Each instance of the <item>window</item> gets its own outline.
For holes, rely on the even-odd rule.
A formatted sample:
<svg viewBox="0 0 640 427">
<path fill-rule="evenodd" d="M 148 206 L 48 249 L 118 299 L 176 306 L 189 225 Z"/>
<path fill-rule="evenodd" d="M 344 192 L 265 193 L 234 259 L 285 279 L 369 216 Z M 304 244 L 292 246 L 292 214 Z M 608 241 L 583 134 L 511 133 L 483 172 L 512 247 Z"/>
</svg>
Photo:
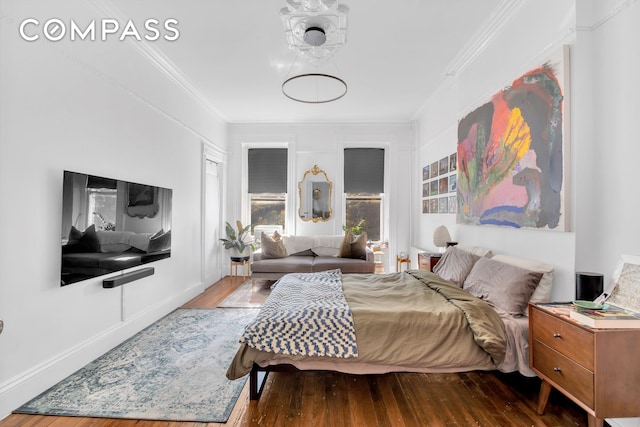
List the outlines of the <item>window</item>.
<svg viewBox="0 0 640 427">
<path fill-rule="evenodd" d="M 87 227 L 95 223 L 96 230 L 116 231 L 117 205 L 117 180 L 109 179 L 88 175 L 87 180 L 86 190 L 87 194 L 87 211 L 89 214 Z"/>
<path fill-rule="evenodd" d="M 384 164 L 384 149 L 370 148 L 346 148 L 344 152 L 344 180 L 345 202 L 345 219 L 347 228 L 361 224 L 369 240 L 380 241 L 383 236 Z"/>
<path fill-rule="evenodd" d="M 89 225 L 95 224 L 96 230 L 115 231 L 116 227 L 117 194 L 117 190 L 113 189 L 87 189 L 88 195 L 88 210 L 86 210 L 92 214 L 89 218 Z"/>
<path fill-rule="evenodd" d="M 248 190 L 250 198 L 250 220 L 252 225 L 281 225 L 284 230 L 286 215 L 287 175 L 287 149 L 272 148 L 264 149 L 248 149 Z"/>
<path fill-rule="evenodd" d="M 286 206 L 286 193 L 259 193 L 255 194 L 251 193 L 251 223 L 253 226 L 258 225 L 281 225 L 284 230 Z"/>
</svg>

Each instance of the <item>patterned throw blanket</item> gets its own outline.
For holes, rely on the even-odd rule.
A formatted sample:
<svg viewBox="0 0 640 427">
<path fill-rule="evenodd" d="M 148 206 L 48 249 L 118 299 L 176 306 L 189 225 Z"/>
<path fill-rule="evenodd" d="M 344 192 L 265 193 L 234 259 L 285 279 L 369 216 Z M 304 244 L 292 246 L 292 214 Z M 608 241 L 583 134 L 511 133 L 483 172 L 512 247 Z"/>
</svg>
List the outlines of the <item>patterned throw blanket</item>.
<svg viewBox="0 0 640 427">
<path fill-rule="evenodd" d="M 316 273 L 294 273 L 283 276 L 274 286 L 272 292 L 257 317 L 246 328 L 240 342 L 258 350 L 291 355 L 316 356 L 324 356 L 340 358 L 352 358 L 358 356 L 352 313 L 345 299 L 342 288 L 342 277 L 340 269 Z"/>
</svg>

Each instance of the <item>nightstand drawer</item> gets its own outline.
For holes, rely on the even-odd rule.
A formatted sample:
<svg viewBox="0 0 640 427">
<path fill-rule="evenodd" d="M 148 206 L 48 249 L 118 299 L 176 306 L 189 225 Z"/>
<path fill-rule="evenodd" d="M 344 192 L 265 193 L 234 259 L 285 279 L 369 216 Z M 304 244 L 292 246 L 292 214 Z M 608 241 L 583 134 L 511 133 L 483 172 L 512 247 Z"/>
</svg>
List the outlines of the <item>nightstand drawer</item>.
<svg viewBox="0 0 640 427">
<path fill-rule="evenodd" d="M 433 271 L 433 268 L 441 258 L 442 254 L 433 254 L 424 252 L 422 253 L 418 253 L 418 268 L 422 270 Z"/>
<path fill-rule="evenodd" d="M 535 327 L 533 330 L 533 339 L 539 341 L 576 362 L 589 370 L 593 370 L 594 364 L 594 335 L 590 332 L 581 328 L 567 320 L 563 320 L 546 313 L 538 309 L 534 309 L 531 313 L 533 322 L 535 322 Z"/>
<path fill-rule="evenodd" d="M 430 257 L 421 255 L 419 255 L 418 258 L 419 269 L 426 270 L 430 270 L 431 268 L 431 262 Z"/>
<path fill-rule="evenodd" d="M 585 404 L 589 407 L 593 407 L 594 403 L 594 379 L 593 372 L 583 367 L 554 350 L 538 341 L 534 341 L 533 346 L 533 366 L 552 381 Z"/>
</svg>

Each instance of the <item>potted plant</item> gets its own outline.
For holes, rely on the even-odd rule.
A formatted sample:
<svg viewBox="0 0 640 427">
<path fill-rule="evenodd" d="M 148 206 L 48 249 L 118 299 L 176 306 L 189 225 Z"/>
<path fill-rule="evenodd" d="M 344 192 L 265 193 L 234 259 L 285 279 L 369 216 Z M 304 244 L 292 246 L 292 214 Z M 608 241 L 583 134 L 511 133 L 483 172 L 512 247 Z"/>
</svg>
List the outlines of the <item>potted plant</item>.
<svg viewBox="0 0 640 427">
<path fill-rule="evenodd" d="M 349 230 L 355 236 L 362 234 L 364 231 L 364 227 L 366 220 L 365 218 L 361 218 L 357 224 L 349 227 L 345 225 L 342 226 L 344 232 L 345 231 Z"/>
<path fill-rule="evenodd" d="M 236 221 L 237 231 L 226 221 L 226 234 L 227 238 L 221 238 L 220 241 L 223 242 L 225 249 L 231 250 L 230 256 L 232 261 L 237 262 L 245 261 L 249 259 L 250 255 L 244 255 L 244 251 L 248 247 L 254 250 L 254 246 L 252 242 L 250 242 L 248 238 L 251 225 L 243 227 L 241 221 Z"/>
</svg>

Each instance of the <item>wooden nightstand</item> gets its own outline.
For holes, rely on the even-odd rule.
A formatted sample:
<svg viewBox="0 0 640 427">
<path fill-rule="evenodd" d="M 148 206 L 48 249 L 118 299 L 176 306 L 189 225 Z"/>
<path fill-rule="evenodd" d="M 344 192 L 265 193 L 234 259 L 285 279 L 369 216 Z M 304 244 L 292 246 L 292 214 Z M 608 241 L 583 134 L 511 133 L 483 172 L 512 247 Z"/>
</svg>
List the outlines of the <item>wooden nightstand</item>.
<svg viewBox="0 0 640 427">
<path fill-rule="evenodd" d="M 545 309 L 543 305 L 529 304 L 529 326 L 530 368 L 543 379 L 538 402 L 538 414 L 543 413 L 552 387 L 560 391 L 588 412 L 588 427 L 603 427 L 604 418 L 629 417 L 640 417 L 640 329 L 593 329 L 582 325 L 568 318 Z"/>
<path fill-rule="evenodd" d="M 421 252 L 423 253 L 418 253 L 418 268 L 422 270 L 433 271 L 433 268 L 438 261 L 439 261 L 443 254 L 435 253 Z"/>
</svg>

